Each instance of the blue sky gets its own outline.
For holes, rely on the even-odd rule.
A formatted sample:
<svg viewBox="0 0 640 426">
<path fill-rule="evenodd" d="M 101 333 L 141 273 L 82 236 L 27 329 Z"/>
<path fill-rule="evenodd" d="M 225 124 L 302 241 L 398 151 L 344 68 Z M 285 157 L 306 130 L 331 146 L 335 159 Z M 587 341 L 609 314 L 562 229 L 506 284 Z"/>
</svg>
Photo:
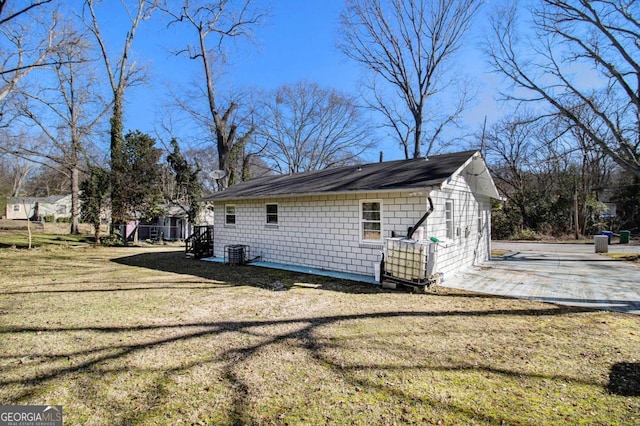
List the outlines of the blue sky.
<svg viewBox="0 0 640 426">
<path fill-rule="evenodd" d="M 279 0 L 272 6 L 270 19 L 256 33 L 257 45 L 253 54 L 237 59 L 237 70 L 241 79 L 267 89 L 300 80 L 315 81 L 322 85 L 330 85 L 344 91 L 354 90 L 358 77 L 358 70 L 340 54 L 335 46 L 339 15 L 343 4 L 342 0 L 313 1 Z"/>
<path fill-rule="evenodd" d="M 229 47 L 228 62 L 223 83 L 235 87 L 253 87 L 269 90 L 284 84 L 292 84 L 301 80 L 315 82 L 324 87 L 332 87 L 353 95 L 358 95 L 358 82 L 362 72 L 355 64 L 347 60 L 335 47 L 340 13 L 343 7 L 343 0 L 306 1 L 294 0 L 263 0 L 263 4 L 270 9 L 269 16 L 255 32 L 254 43 L 241 42 Z M 169 43 L 181 38 L 179 31 L 164 29 L 145 21 L 138 34 L 133 47 L 135 57 L 151 69 L 150 84 L 130 89 L 128 95 L 126 129 L 139 129 L 146 132 L 153 132 L 162 105 L 168 101 L 166 86 L 176 88 L 187 83 L 188 79 L 199 76 L 199 70 L 193 69 L 194 63 L 184 58 L 176 58 L 167 51 Z M 486 73 L 486 66 L 478 53 L 478 46 L 481 40 L 484 19 L 480 16 L 460 56 L 462 68 L 479 83 L 480 91 L 476 104 L 465 116 L 465 121 L 471 130 L 478 131 L 486 114 L 491 121 L 499 115 L 494 100 L 497 77 Z M 371 152 L 365 159 L 376 162 L 379 150 L 385 150 L 385 159 L 400 159 L 401 153 L 396 143 L 383 141 L 378 149 Z"/>
</svg>

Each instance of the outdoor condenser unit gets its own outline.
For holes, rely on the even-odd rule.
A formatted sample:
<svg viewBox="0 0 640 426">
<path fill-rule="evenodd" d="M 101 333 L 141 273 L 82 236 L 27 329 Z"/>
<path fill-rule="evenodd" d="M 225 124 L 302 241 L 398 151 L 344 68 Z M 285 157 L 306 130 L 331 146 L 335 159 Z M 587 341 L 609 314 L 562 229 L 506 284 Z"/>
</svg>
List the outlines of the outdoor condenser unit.
<svg viewBox="0 0 640 426">
<path fill-rule="evenodd" d="M 248 262 L 250 257 L 250 247 L 247 245 L 233 244 L 235 245 L 227 245 L 224 247 L 225 259 L 225 263 L 231 265 L 240 265 L 244 264 Z"/>
<path fill-rule="evenodd" d="M 422 286 L 431 284 L 434 280 L 437 245 L 429 241 L 407 239 L 405 238 L 387 238 L 385 242 L 384 254 L 384 258 L 382 278 L 407 284 Z"/>
</svg>

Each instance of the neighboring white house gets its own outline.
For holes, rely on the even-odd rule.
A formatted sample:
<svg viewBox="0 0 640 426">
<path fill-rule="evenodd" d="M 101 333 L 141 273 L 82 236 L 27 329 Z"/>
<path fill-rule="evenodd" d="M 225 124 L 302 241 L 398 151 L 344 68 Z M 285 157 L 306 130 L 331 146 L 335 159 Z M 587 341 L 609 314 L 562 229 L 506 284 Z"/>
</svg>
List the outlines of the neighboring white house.
<svg viewBox="0 0 640 426">
<path fill-rule="evenodd" d="M 46 197 L 7 197 L 6 212 L 6 218 L 18 220 L 35 219 L 40 219 L 46 216 L 53 216 L 56 220 L 59 218 L 67 218 L 71 217 L 71 194 L 65 195 L 57 195 Z"/>
<path fill-rule="evenodd" d="M 435 270 L 446 275 L 490 259 L 490 201 L 500 197 L 479 151 L 467 151 L 416 159 L 385 162 L 335 168 L 290 175 L 263 177 L 232 186 L 205 199 L 214 203 L 215 217 L 214 257 L 223 258 L 230 246 L 246 245 L 252 258 L 259 256 L 261 261 L 359 275 L 372 279 L 375 265 L 379 265 L 386 239 L 396 236 L 406 236 L 425 214 L 429 207 L 428 197 L 433 201 L 434 209 L 422 224 L 421 232 L 413 234 L 413 238 L 420 236 L 428 243 L 432 237 L 438 241 Z"/>
</svg>

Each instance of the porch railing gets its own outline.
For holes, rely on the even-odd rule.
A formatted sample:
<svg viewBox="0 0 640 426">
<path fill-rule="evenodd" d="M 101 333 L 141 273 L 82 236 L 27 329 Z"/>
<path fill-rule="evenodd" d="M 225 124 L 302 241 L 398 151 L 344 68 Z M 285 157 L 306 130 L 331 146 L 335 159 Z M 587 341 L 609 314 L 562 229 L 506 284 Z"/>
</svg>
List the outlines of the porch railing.
<svg viewBox="0 0 640 426">
<path fill-rule="evenodd" d="M 213 256 L 214 229 L 213 225 L 203 225 L 201 226 L 194 226 L 193 232 L 185 241 L 185 253 L 187 257 L 191 257 L 197 259 Z"/>
</svg>

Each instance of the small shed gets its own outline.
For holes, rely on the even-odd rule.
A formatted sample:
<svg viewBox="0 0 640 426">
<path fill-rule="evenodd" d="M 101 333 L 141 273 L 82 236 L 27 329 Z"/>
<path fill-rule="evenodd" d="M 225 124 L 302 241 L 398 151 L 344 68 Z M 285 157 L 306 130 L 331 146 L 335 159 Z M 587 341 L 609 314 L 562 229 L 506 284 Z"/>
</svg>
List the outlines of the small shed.
<svg viewBox="0 0 640 426">
<path fill-rule="evenodd" d="M 436 271 L 446 276 L 489 259 L 491 239 L 491 200 L 500 196 L 479 151 L 465 151 L 421 158 L 356 165 L 288 175 L 262 177 L 232 186 L 205 199 L 214 204 L 215 220 L 214 257 L 224 258 L 229 247 L 247 247 L 251 257 L 269 263 L 349 274 L 371 281 L 375 275 L 387 240 L 412 234 L 413 239 L 420 238 L 437 247 Z M 421 232 L 410 232 L 419 223 Z M 434 209 L 426 216 L 432 204 Z"/>
</svg>

